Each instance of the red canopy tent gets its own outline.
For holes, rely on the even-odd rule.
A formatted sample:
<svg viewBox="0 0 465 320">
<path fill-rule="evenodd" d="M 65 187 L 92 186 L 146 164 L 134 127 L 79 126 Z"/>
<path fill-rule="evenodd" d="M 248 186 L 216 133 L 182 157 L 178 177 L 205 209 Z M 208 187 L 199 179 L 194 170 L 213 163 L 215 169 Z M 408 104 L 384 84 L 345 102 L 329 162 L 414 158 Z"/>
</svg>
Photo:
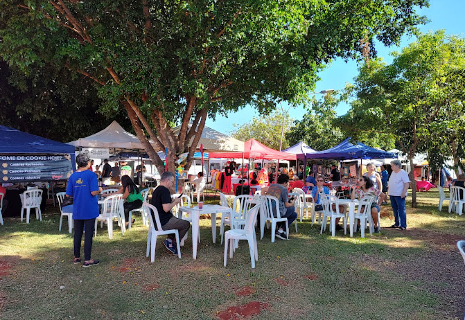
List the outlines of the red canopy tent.
<svg viewBox="0 0 465 320">
<path fill-rule="evenodd" d="M 244 143 L 244 152 L 210 152 L 209 155 L 210 158 L 241 158 L 258 159 L 273 160 L 277 159 L 282 160 L 296 160 L 296 155 L 285 152 L 281 152 L 270 148 L 266 146 L 254 139 L 250 139 Z"/>
</svg>

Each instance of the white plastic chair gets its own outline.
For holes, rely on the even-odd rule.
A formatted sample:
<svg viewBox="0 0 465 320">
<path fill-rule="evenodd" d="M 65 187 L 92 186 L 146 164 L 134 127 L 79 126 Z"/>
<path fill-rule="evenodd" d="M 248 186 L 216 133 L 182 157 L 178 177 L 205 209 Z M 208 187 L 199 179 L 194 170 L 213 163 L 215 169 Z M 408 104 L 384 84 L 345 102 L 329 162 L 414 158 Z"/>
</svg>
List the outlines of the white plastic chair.
<svg viewBox="0 0 465 320">
<path fill-rule="evenodd" d="M 299 210 L 301 219 L 302 221 L 302 218 L 304 206 L 301 201 L 301 198 L 299 193 L 292 192 L 287 194 L 289 198 L 294 197 L 296 198 L 295 204 L 295 208 Z M 297 219 L 294 220 L 296 234 L 298 231 L 297 223 L 298 219 Z"/>
<path fill-rule="evenodd" d="M 0 193 L 0 224 L 3 225 L 4 225 L 4 223 L 2 213 L 3 204 L 3 200 L 5 196 L 3 193 Z"/>
<path fill-rule="evenodd" d="M 271 222 L 271 242 L 275 242 L 275 235 L 277 222 L 285 222 L 286 228 L 286 234 L 288 238 L 289 230 L 288 222 L 287 218 L 281 218 L 280 214 L 279 205 L 279 200 L 273 196 L 266 195 L 262 197 L 262 204 L 265 215 L 265 219 L 260 219 L 261 237 L 263 238 L 264 231 L 264 227 L 266 222 L 267 221 Z M 276 217 L 274 216 L 276 213 Z"/>
<path fill-rule="evenodd" d="M 252 201 L 253 197 L 249 195 L 238 195 L 240 196 L 236 196 L 233 200 L 233 205 L 231 218 L 231 222 L 232 228 L 239 228 L 239 226 L 245 225 L 245 219 L 248 211 L 251 207 L 252 205 L 250 201 Z"/>
<path fill-rule="evenodd" d="M 56 194 L 59 206 L 60 211 L 61 213 L 59 226 L 59 230 L 60 232 L 62 228 L 62 224 L 63 216 L 66 216 L 68 220 L 68 225 L 69 233 L 72 233 L 72 230 L 74 223 L 73 224 L 72 212 L 63 212 L 62 207 L 62 205 L 66 192 L 60 192 Z"/>
<path fill-rule="evenodd" d="M 329 196 L 322 196 L 323 208 L 324 208 L 323 213 L 323 221 L 321 226 L 320 235 L 325 229 L 326 231 L 327 218 L 331 219 L 330 220 L 330 227 L 333 237 L 335 236 L 336 228 L 336 224 L 335 220 L 338 218 L 343 218 L 344 235 L 346 234 L 347 226 L 347 218 L 345 213 L 339 213 L 339 199 L 335 196 L 331 195 Z M 336 206 L 334 211 L 332 207 L 333 203 Z"/>
<path fill-rule="evenodd" d="M 32 209 L 36 209 L 36 219 L 42 221 L 42 218 L 40 206 L 42 201 L 42 189 L 33 188 L 32 189 L 25 191 L 21 196 L 22 203 L 21 214 L 21 221 L 23 221 L 23 216 L 25 209 L 26 211 L 26 223 L 29 223 L 30 214 L 30 210 Z"/>
<path fill-rule="evenodd" d="M 292 192 L 297 193 L 299 194 L 300 198 L 300 202 L 303 206 L 303 209 L 300 216 L 300 222 L 302 222 L 303 216 L 304 211 L 306 215 L 306 219 L 308 219 L 308 211 L 311 210 L 312 210 L 312 199 L 311 195 L 305 193 L 302 189 L 298 188 L 294 188 Z"/>
<path fill-rule="evenodd" d="M 223 244 L 224 230 L 225 224 L 229 225 L 230 227 L 231 228 L 232 228 L 231 223 L 231 212 L 227 213 L 223 213 L 221 214 L 220 229 L 221 240 L 221 244 Z M 220 192 L 220 205 L 225 207 L 229 207 L 227 201 L 226 195 Z"/>
<path fill-rule="evenodd" d="M 163 230 L 160 221 L 157 209 L 152 205 L 148 203 L 144 202 L 142 207 L 149 220 L 149 227 L 147 239 L 147 245 L 146 256 L 148 257 L 150 253 L 150 255 L 152 264 L 155 260 L 155 256 L 156 242 L 158 235 L 175 234 L 176 241 L 177 247 L 178 257 L 181 258 L 181 254 L 179 237 L 179 233 L 177 229 Z M 153 221 L 153 217 L 155 217 L 155 222 Z"/>
<path fill-rule="evenodd" d="M 463 213 L 463 206 L 465 203 L 465 188 L 457 186 L 453 186 L 450 188 L 451 192 L 449 208 L 449 213 L 453 210 L 460 215 L 464 214 Z"/>
<path fill-rule="evenodd" d="M 140 192 L 143 198 L 143 202 L 147 202 L 148 196 L 152 188 L 149 188 L 145 189 Z M 136 210 L 140 210 L 141 214 L 142 220 L 143 225 L 148 225 L 148 220 L 146 214 L 145 216 L 145 211 L 142 209 L 138 209 Z"/>
<path fill-rule="evenodd" d="M 320 206 L 322 203 L 321 199 L 326 196 L 328 196 L 321 193 L 319 193 L 316 198 L 312 198 L 311 218 L 312 222 L 312 227 L 316 219 L 316 213 L 318 213 L 318 224 L 321 224 L 322 217 L 324 209 L 323 207 L 323 210 L 316 210 L 317 203 L 316 205 L 317 198 L 318 199 L 320 199 Z"/>
<path fill-rule="evenodd" d="M 440 198 L 439 199 L 439 205 L 438 210 L 441 211 L 442 209 L 443 201 L 446 200 L 450 200 L 450 197 L 446 197 L 443 187 L 438 186 L 439 194 Z"/>
<path fill-rule="evenodd" d="M 371 197 L 366 197 L 359 201 L 359 203 L 357 211 L 354 215 L 354 221 L 350 221 L 353 225 L 354 230 L 356 230 L 357 224 L 357 220 L 360 220 L 361 236 L 363 239 L 365 236 L 365 231 L 367 224 L 368 223 L 369 223 L 369 227 L 370 235 L 372 235 L 373 229 L 374 228 L 371 213 L 371 206 L 373 200 L 375 200 Z"/>
<path fill-rule="evenodd" d="M 204 192 L 206 185 L 205 181 L 196 186 L 196 190 L 194 191 L 196 192 L 192 191 L 192 202 L 194 202 L 194 194 L 195 194 L 197 198 L 197 202 L 199 202 L 200 196 L 201 194 L 202 196 L 203 201 L 205 201 L 205 194 Z"/>
<path fill-rule="evenodd" d="M 113 237 L 113 220 L 117 219 L 118 223 L 121 227 L 122 233 L 124 236 L 125 229 L 125 225 L 124 210 L 123 203 L 122 194 L 115 194 L 109 196 L 105 198 L 102 211 L 96 219 L 95 224 L 95 237 L 97 234 L 97 225 L 99 220 L 101 223 L 101 227 L 103 227 L 103 221 L 107 222 L 109 238 L 112 239 Z"/>
<path fill-rule="evenodd" d="M 229 241 L 229 253 L 230 259 L 232 259 L 235 246 L 234 242 L 241 240 L 248 240 L 249 249 L 251 260 L 251 267 L 255 269 L 255 261 L 258 261 L 258 253 L 256 236 L 255 231 L 255 222 L 260 204 L 247 211 L 247 214 L 244 229 L 232 229 L 226 232 L 225 233 L 224 265 L 226 267 L 227 263 L 227 259 L 228 243 Z"/>
<path fill-rule="evenodd" d="M 461 240 L 457 242 L 457 246 L 459 250 L 459 252 L 461 253 L 463 260 L 464 258 L 464 264 L 465 262 L 465 240 Z"/>
<path fill-rule="evenodd" d="M 102 190 L 101 194 L 103 195 L 106 194 L 112 194 L 118 192 L 119 189 L 112 188 L 110 189 L 106 189 Z"/>
</svg>

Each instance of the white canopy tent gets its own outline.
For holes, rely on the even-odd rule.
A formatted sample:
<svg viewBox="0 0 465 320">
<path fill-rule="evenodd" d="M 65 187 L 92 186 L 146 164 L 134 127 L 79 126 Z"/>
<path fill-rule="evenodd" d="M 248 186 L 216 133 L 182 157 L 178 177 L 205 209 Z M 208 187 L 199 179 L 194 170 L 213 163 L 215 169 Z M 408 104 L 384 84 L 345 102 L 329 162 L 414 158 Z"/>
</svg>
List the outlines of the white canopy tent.
<svg viewBox="0 0 465 320">
<path fill-rule="evenodd" d="M 78 139 L 78 140 L 70 142 L 68 143 L 76 147 L 97 148 L 114 148 L 123 149 L 144 150 L 142 145 L 138 138 L 134 135 L 128 132 L 121 127 L 117 121 L 113 121 L 110 125 L 101 131 L 87 137 Z"/>
</svg>

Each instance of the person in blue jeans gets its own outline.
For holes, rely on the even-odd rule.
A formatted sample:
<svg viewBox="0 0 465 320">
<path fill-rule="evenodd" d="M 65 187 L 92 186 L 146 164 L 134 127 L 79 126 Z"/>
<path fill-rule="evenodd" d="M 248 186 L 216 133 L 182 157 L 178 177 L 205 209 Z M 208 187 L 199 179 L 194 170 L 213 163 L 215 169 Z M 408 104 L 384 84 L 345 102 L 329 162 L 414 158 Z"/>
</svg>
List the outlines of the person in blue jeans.
<svg viewBox="0 0 465 320">
<path fill-rule="evenodd" d="M 294 206 L 296 199 L 289 201 L 288 196 L 289 176 L 286 174 L 282 174 L 278 176 L 277 183 L 270 185 L 266 191 L 268 195 L 273 196 L 277 198 L 279 202 L 279 210 L 281 218 L 287 218 L 289 227 L 296 218 L 297 218 L 297 214 Z M 288 240 L 288 236 L 284 231 L 285 226 L 285 222 L 282 222 L 277 225 L 277 229 L 275 235 L 279 238 L 284 240 Z"/>
<path fill-rule="evenodd" d="M 398 228 L 401 230 L 406 230 L 407 227 L 406 216 L 405 200 L 409 186 L 410 181 L 407 172 L 401 169 L 401 164 L 400 160 L 394 160 L 391 162 L 392 172 L 388 184 L 388 195 L 390 196 L 391 204 L 393 211 L 395 219 L 395 223 L 390 228 Z"/>
</svg>

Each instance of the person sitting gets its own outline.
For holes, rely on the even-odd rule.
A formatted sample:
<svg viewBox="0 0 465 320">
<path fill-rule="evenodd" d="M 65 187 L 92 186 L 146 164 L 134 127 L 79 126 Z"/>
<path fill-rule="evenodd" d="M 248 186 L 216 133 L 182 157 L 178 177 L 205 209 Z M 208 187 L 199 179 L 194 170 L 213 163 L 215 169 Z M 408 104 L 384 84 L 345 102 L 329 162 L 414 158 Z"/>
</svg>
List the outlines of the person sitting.
<svg viewBox="0 0 465 320">
<path fill-rule="evenodd" d="M 122 198 L 126 200 L 124 203 L 124 211 L 126 227 L 128 227 L 129 223 L 129 211 L 136 209 L 141 208 L 143 203 L 143 198 L 139 191 L 138 187 L 128 175 L 124 175 L 121 179 L 122 186 L 117 193 L 124 194 Z M 135 219 L 132 219 L 132 225 L 135 221 Z"/>
<path fill-rule="evenodd" d="M 375 188 L 372 179 L 366 176 L 362 176 L 358 182 L 358 186 L 352 194 L 350 199 L 354 200 L 357 196 L 359 200 L 369 197 L 374 197 L 371 207 L 371 213 L 373 221 L 375 226 L 374 231 L 375 233 L 379 233 L 380 229 L 378 226 L 378 214 L 380 211 L 380 204 L 383 200 L 382 193 L 378 188 Z"/>
<path fill-rule="evenodd" d="M 288 198 L 288 192 L 287 188 L 289 183 L 289 175 L 285 174 L 278 175 L 277 184 L 273 184 L 268 187 L 265 191 L 268 195 L 273 196 L 277 198 L 279 202 L 279 208 L 275 208 L 280 212 L 280 218 L 287 218 L 289 227 L 296 218 L 297 218 L 297 214 L 294 206 L 296 199 L 290 200 Z M 277 225 L 277 229 L 275 235 L 279 238 L 284 240 L 288 239 L 288 235 L 284 232 L 285 222 L 281 222 Z"/>
<path fill-rule="evenodd" d="M 304 186 L 304 184 L 302 180 L 296 175 L 294 175 L 294 182 L 293 187 L 296 188 L 302 189 Z"/>
<path fill-rule="evenodd" d="M 182 245 L 185 237 L 190 227 L 190 223 L 188 221 L 176 218 L 172 213 L 171 209 L 181 202 L 181 198 L 171 199 L 171 194 L 170 189 L 173 189 L 175 182 L 175 174 L 169 171 L 166 171 L 161 175 L 160 184 L 154 191 L 152 195 L 151 204 L 157 209 L 161 225 L 163 230 L 177 229 L 179 234 L 179 238 L 181 241 L 180 245 Z M 177 246 L 174 234 L 169 234 L 163 243 L 170 252 L 176 255 L 177 253 Z M 155 217 L 152 216 L 153 220 L 155 224 Z"/>
<path fill-rule="evenodd" d="M 312 190 L 312 196 L 314 200 L 315 204 L 315 211 L 322 211 L 323 209 L 322 203 L 320 198 L 319 196 L 320 194 L 324 194 L 329 195 L 329 188 L 325 186 L 324 185 L 325 180 L 323 175 L 319 175 L 316 181 L 317 183 L 316 188 L 315 186 Z M 339 222 L 340 218 L 336 218 L 335 222 L 337 231 L 343 230 L 343 227 L 339 225 Z M 346 209 L 344 205 L 339 205 L 339 213 L 343 213 L 347 210 Z M 336 209 L 334 204 L 333 203 L 332 209 L 334 210 Z"/>
</svg>

